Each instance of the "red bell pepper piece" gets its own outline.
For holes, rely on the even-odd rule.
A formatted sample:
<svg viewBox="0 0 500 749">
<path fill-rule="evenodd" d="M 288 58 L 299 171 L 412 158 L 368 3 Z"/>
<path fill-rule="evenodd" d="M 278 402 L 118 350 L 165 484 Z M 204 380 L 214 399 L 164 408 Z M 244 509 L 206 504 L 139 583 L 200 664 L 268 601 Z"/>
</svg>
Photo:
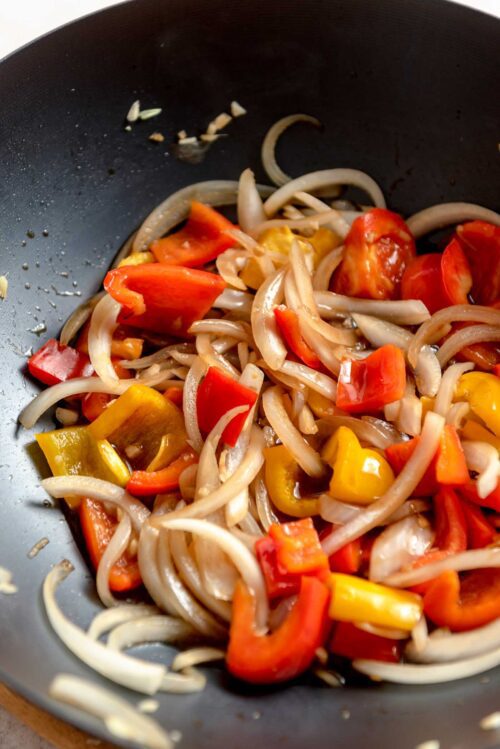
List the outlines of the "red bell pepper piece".
<svg viewBox="0 0 500 749">
<path fill-rule="evenodd" d="M 500 377 L 500 363 L 496 365 L 495 365 L 493 369 L 493 373 L 497 376 Z"/>
<path fill-rule="evenodd" d="M 468 295 L 472 287 L 472 276 L 470 267 L 461 245 L 457 239 L 453 238 L 445 249 L 441 257 L 441 273 L 444 290 L 449 300 L 449 305 L 468 304 Z"/>
<path fill-rule="evenodd" d="M 479 304 L 489 305 L 495 303 L 500 297 L 500 228 L 484 221 L 472 221 L 458 227 L 457 234 L 460 243 L 470 266 L 473 281 L 472 288 L 472 299 Z"/>
<path fill-rule="evenodd" d="M 329 567 L 332 572 L 338 572 L 348 574 L 354 574 L 359 571 L 363 560 L 363 552 L 361 540 L 362 539 L 358 538 L 345 545 L 329 556 Z"/>
<path fill-rule="evenodd" d="M 400 661 L 402 650 L 402 641 L 376 635 L 359 629 L 355 624 L 348 622 L 339 622 L 335 625 L 329 648 L 332 654 L 345 657 L 351 660 L 360 659 L 368 659 L 395 663 Z"/>
<path fill-rule="evenodd" d="M 230 410 L 239 406 L 247 406 L 251 408 L 257 400 L 257 392 L 241 384 L 222 372 L 216 367 L 210 367 L 198 390 L 197 401 L 197 413 L 200 429 L 206 433 L 210 432 L 222 416 Z M 222 440 L 231 447 L 235 445 L 249 413 L 245 412 L 234 417 L 222 434 Z"/>
<path fill-rule="evenodd" d="M 462 509 L 465 517 L 467 528 L 467 533 L 468 547 L 473 549 L 482 548 L 492 543 L 496 536 L 496 530 L 486 517 L 480 507 L 463 500 L 462 501 Z"/>
<path fill-rule="evenodd" d="M 85 497 L 81 502 L 79 509 L 79 517 L 88 552 L 93 566 L 97 570 L 100 561 L 116 529 L 117 521 L 106 513 L 102 503 Z M 127 551 L 112 567 L 109 578 L 109 586 L 112 591 L 122 592 L 137 588 L 142 582 L 136 557 L 131 559 Z"/>
<path fill-rule="evenodd" d="M 71 379 L 91 376 L 94 371 L 87 355 L 81 353 L 70 346 L 62 345 L 55 339 L 49 339 L 39 350 L 32 355 L 28 361 L 28 368 L 31 375 L 46 385 L 53 385 Z"/>
<path fill-rule="evenodd" d="M 401 286 L 401 295 L 403 299 L 418 299 L 423 302 L 431 314 L 449 305 L 449 300 L 443 285 L 441 266 L 441 254 L 426 254 L 417 257 L 408 265 L 403 275 Z"/>
<path fill-rule="evenodd" d="M 459 486 L 469 482 L 469 474 L 464 454 L 459 437 L 455 428 L 451 425 L 445 425 L 442 434 L 436 460 L 435 469 L 436 478 L 439 484 L 451 486 Z"/>
<path fill-rule="evenodd" d="M 311 518 L 307 517 L 299 520 L 281 524 L 273 523 L 269 530 L 269 535 L 276 543 L 278 567 L 291 574 L 312 574 L 316 575 L 328 572 L 328 559 L 322 548 Z"/>
<path fill-rule="evenodd" d="M 491 371 L 496 365 L 500 365 L 500 345 L 495 342 L 485 342 L 463 347 L 454 357 L 460 361 L 471 361 L 479 368 L 485 371 Z M 449 333 L 443 337 L 442 342 L 445 342 L 448 338 L 459 330 L 475 324 L 467 322 L 457 322 L 453 324 Z"/>
<path fill-rule="evenodd" d="M 126 488 L 129 493 L 137 497 L 149 496 L 168 492 L 178 488 L 179 484 L 179 477 L 186 468 L 198 461 L 198 456 L 194 450 L 188 448 L 168 466 L 158 471 L 149 471 L 141 470 L 133 471 Z"/>
<path fill-rule="evenodd" d="M 395 443 L 385 449 L 385 455 L 396 475 L 400 473 L 408 461 L 416 447 L 421 437 L 415 437 L 407 442 Z M 438 485 L 435 470 L 435 466 L 437 459 L 437 452 L 413 493 L 414 496 L 432 496 L 438 491 Z"/>
<path fill-rule="evenodd" d="M 500 481 L 498 481 L 496 488 L 488 495 L 484 498 L 479 497 L 476 484 L 473 480 L 468 483 L 458 488 L 460 495 L 467 500 L 477 505 L 491 509 L 500 512 Z"/>
<path fill-rule="evenodd" d="M 101 415 L 111 401 L 115 396 L 104 393 L 87 393 L 82 397 L 81 406 L 82 414 L 90 423 Z M 132 379 L 134 376 L 132 370 L 126 368 L 121 365 L 119 359 L 112 357 L 112 363 L 117 376 L 121 379 Z"/>
<path fill-rule="evenodd" d="M 406 371 L 404 355 L 400 349 L 393 345 L 389 344 L 383 346 L 364 359 L 360 360 L 354 360 L 344 359 L 341 364 L 338 382 L 336 403 L 337 407 L 350 413 L 371 412 L 380 410 L 385 405 L 403 397 L 406 385 Z"/>
<path fill-rule="evenodd" d="M 439 627 L 447 627 L 454 632 L 467 631 L 487 624 L 500 616 L 500 569 L 494 568 L 486 568 L 465 573 L 460 578 L 456 571 L 447 571 L 438 576 L 427 589 L 423 599 L 424 611 L 431 621 Z"/>
<path fill-rule="evenodd" d="M 137 266 L 124 266 L 108 272 L 104 280 L 104 287 L 112 297 L 122 305 L 118 320 L 130 326 L 176 336 L 185 336 L 191 324 L 205 315 L 225 288 L 225 283 L 221 277 L 214 273 L 187 268 L 156 263 L 151 263 Z"/>
<path fill-rule="evenodd" d="M 328 622 L 327 611 L 329 600 L 329 592 L 326 586 L 316 578 L 304 576 L 301 581 L 301 586 L 297 601 L 283 623 L 272 634 L 260 635 L 255 632 L 255 600 L 242 581 L 237 583 L 233 599 L 232 617 L 226 663 L 229 671 L 235 676 L 248 682 L 259 684 L 266 684 L 280 682 L 295 678 L 309 667 L 314 658 L 316 650 L 324 643 Z"/>
<path fill-rule="evenodd" d="M 302 336 L 300 329 L 298 315 L 293 311 L 283 306 L 279 306 L 274 309 L 275 318 L 279 329 L 289 349 L 305 364 L 311 368 L 317 370 L 322 369 L 322 364 L 315 352 L 307 343 Z"/>
<path fill-rule="evenodd" d="M 270 537 L 266 535 L 255 543 L 255 553 L 263 573 L 266 586 L 267 593 L 270 600 L 282 597 L 286 597 L 299 593 L 300 587 L 301 575 L 282 571 L 277 559 L 277 546 L 275 541 Z"/>
<path fill-rule="evenodd" d="M 213 260 L 220 254 L 234 245 L 235 241 L 225 232 L 236 227 L 223 216 L 212 208 L 194 200 L 191 205 L 189 218 L 185 226 L 179 231 L 164 238 L 154 241 L 150 248 L 158 261 L 162 263 L 187 267 L 200 267 Z"/>
<path fill-rule="evenodd" d="M 181 387 L 170 386 L 163 393 L 164 397 L 171 401 L 172 403 L 182 409 L 183 397 L 183 391 Z"/>
<path fill-rule="evenodd" d="M 448 487 L 442 487 L 434 498 L 435 529 L 436 533 L 434 544 L 439 550 L 445 551 L 450 554 L 455 554 L 467 550 L 467 525 L 461 502 L 454 490 Z"/>
</svg>

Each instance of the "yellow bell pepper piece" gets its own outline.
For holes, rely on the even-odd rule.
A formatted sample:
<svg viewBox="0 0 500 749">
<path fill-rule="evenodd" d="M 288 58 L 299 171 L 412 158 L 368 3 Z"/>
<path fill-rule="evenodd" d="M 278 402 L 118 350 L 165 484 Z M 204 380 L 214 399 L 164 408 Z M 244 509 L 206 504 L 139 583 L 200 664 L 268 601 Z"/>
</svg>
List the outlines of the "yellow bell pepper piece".
<svg viewBox="0 0 500 749">
<path fill-rule="evenodd" d="M 184 444 L 186 437 L 182 412 L 169 400 L 155 390 L 140 384 L 130 386 L 122 395 L 109 405 L 103 413 L 86 428 L 98 439 L 108 439 L 119 451 L 128 455 L 134 468 L 141 470 L 146 469 L 156 456 L 160 447 L 163 435 L 177 436 L 179 443 Z"/>
<path fill-rule="evenodd" d="M 488 429 L 492 431 L 495 435 L 500 437 L 500 378 L 492 374 L 477 372 L 470 372 L 461 376 L 458 382 L 455 392 L 455 399 L 468 401 L 472 411 L 482 420 Z"/>
<path fill-rule="evenodd" d="M 301 497 L 300 490 L 300 481 L 305 475 L 287 448 L 283 445 L 264 449 L 265 465 L 265 482 L 271 500 L 275 507 L 282 512 L 293 517 L 302 518 L 319 513 L 319 499 L 315 497 Z"/>
<path fill-rule="evenodd" d="M 34 435 L 44 455 L 54 476 L 69 475 L 83 475 L 90 476 L 111 482 L 125 487 L 130 477 L 129 469 L 109 442 L 105 439 L 99 440 L 94 437 L 87 427 L 70 427 Z M 72 507 L 76 504 L 72 501 L 68 501 Z"/>
<path fill-rule="evenodd" d="M 422 424 L 426 415 L 429 411 L 433 411 L 435 402 L 435 398 L 433 398 L 426 396 L 420 396 L 420 400 L 422 407 L 422 418 L 421 416 Z"/>
<path fill-rule="evenodd" d="M 186 438 L 184 434 L 169 433 L 164 435 L 161 439 L 160 445 L 156 454 L 151 463 L 147 466 L 146 471 L 151 472 L 160 470 L 166 467 L 177 457 L 178 457 L 186 445 Z"/>
<path fill-rule="evenodd" d="M 120 261 L 117 267 L 132 266 L 137 266 L 143 264 L 151 263 L 156 261 L 154 255 L 149 251 L 142 252 L 138 252 L 132 253 Z"/>
<path fill-rule="evenodd" d="M 310 389 L 307 397 L 307 401 L 309 406 L 317 418 L 328 418 L 328 416 L 334 416 L 337 411 L 333 402 L 324 396 Z"/>
<path fill-rule="evenodd" d="M 312 236 L 308 238 L 308 241 L 312 246 L 315 252 L 316 260 L 319 261 L 327 254 L 340 245 L 342 242 L 341 238 L 333 231 L 324 227 L 320 227 Z"/>
<path fill-rule="evenodd" d="M 258 262 L 254 257 L 251 257 L 240 274 L 240 278 L 246 286 L 252 289 L 257 290 L 264 281 L 265 277 Z"/>
<path fill-rule="evenodd" d="M 365 580 L 354 576 L 341 573 L 332 573 L 329 577 L 328 584 L 332 592 L 329 613 L 332 620 L 350 622 L 367 622 L 377 626 L 394 628 L 411 631 L 421 617 L 423 608 L 422 599 L 419 595 L 406 591 L 399 590 Z"/>
<path fill-rule="evenodd" d="M 394 475 L 390 466 L 384 457 L 374 450 L 362 447 L 353 431 L 347 427 L 341 425 L 329 439 L 322 451 L 322 457 L 333 469 L 329 492 L 334 497 L 342 501 L 364 504 L 369 504 L 384 494 L 394 481 Z"/>
<path fill-rule="evenodd" d="M 461 431 L 461 435 L 462 439 L 468 440 L 485 442 L 490 444 L 496 448 L 500 453 L 500 438 L 495 436 L 487 429 L 475 421 L 468 420 L 463 427 Z"/>
</svg>

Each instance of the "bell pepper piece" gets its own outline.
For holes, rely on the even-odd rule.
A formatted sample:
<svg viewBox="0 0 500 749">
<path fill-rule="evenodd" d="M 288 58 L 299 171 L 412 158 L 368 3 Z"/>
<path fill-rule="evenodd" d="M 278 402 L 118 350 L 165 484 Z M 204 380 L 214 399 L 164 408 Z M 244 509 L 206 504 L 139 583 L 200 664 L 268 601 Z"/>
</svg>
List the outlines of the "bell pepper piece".
<svg viewBox="0 0 500 749">
<path fill-rule="evenodd" d="M 484 221 L 474 221 L 463 224 L 457 228 L 457 236 L 470 266 L 473 280 L 472 295 L 474 302 L 486 305 L 492 304 L 500 298 L 500 228 Z"/>
<path fill-rule="evenodd" d="M 117 521 L 108 515 L 100 502 L 87 498 L 83 498 L 79 508 L 79 517 L 86 545 L 93 567 L 97 570 L 100 561 L 116 529 Z M 126 553 L 112 566 L 109 577 L 109 586 L 112 591 L 123 592 L 137 588 L 142 582 L 137 560 Z"/>
<path fill-rule="evenodd" d="M 457 238 L 452 238 L 441 256 L 441 270 L 443 286 L 449 301 L 449 305 L 468 304 L 468 295 L 472 287 L 472 276 L 470 267 L 460 242 Z"/>
<path fill-rule="evenodd" d="M 178 488 L 179 484 L 179 478 L 183 471 L 189 466 L 198 462 L 198 456 L 196 452 L 190 448 L 188 448 L 168 466 L 160 470 L 154 471 L 146 471 L 138 470 L 133 472 L 127 484 L 127 490 L 130 494 L 140 497 L 166 493 Z"/>
<path fill-rule="evenodd" d="M 436 533 L 434 544 L 437 548 L 450 554 L 455 554 L 466 550 L 467 546 L 467 526 L 461 502 L 454 490 L 449 487 L 442 487 L 434 498 L 435 529 Z"/>
<path fill-rule="evenodd" d="M 500 512 L 500 479 L 495 489 L 490 494 L 483 498 L 479 497 L 477 490 L 476 482 L 472 481 L 458 488 L 457 490 L 463 498 L 477 505 L 491 509 Z"/>
<path fill-rule="evenodd" d="M 293 517 L 307 517 L 319 514 L 319 500 L 317 496 L 303 496 L 303 487 L 311 482 L 284 444 L 264 449 L 265 464 L 264 469 L 266 486 L 273 505 L 280 511 Z"/>
<path fill-rule="evenodd" d="M 278 563 L 277 556 L 277 544 L 270 536 L 266 535 L 255 542 L 255 553 L 263 573 L 268 596 L 271 601 L 277 598 L 287 597 L 298 593 L 300 589 L 301 575 L 297 574 L 292 574 L 282 570 Z"/>
<path fill-rule="evenodd" d="M 384 637 L 359 629 L 356 625 L 349 622 L 338 622 L 334 627 L 333 634 L 328 648 L 332 654 L 348 658 L 352 660 L 359 659 L 368 659 L 395 663 L 400 661 L 402 652 L 402 641 Z"/>
<path fill-rule="evenodd" d="M 435 466 L 436 478 L 439 484 L 450 486 L 459 486 L 469 481 L 469 474 L 464 454 L 459 437 L 455 428 L 451 425 L 445 425 L 441 438 Z"/>
<path fill-rule="evenodd" d="M 444 288 L 441 264 L 441 254 L 424 254 L 413 259 L 406 268 L 402 278 L 401 289 L 401 295 L 403 299 L 417 299 L 423 302 L 431 314 L 450 305 L 450 300 Z"/>
<path fill-rule="evenodd" d="M 500 378 L 500 362 L 497 366 L 496 364 L 495 367 L 493 369 L 493 374 L 498 377 Z"/>
<path fill-rule="evenodd" d="M 338 572 L 348 574 L 354 574 L 360 571 L 363 560 L 363 551 L 361 538 L 357 538 L 342 547 L 328 557 L 329 567 L 332 572 Z M 325 530 L 321 537 L 328 535 L 335 529 L 335 525 Z"/>
<path fill-rule="evenodd" d="M 393 470 L 397 477 L 408 461 L 416 447 L 419 441 L 420 437 L 415 437 L 408 441 L 393 444 L 385 449 L 385 455 Z M 426 471 L 423 477 L 413 492 L 413 496 L 432 496 L 438 491 L 438 484 L 435 472 L 435 465 L 437 458 L 436 454 Z"/>
<path fill-rule="evenodd" d="M 98 439 L 108 439 L 121 452 L 126 454 L 133 467 L 140 470 L 147 468 L 157 453 L 164 435 L 171 434 L 180 437 L 179 443 L 186 439 L 183 416 L 180 410 L 158 392 L 146 386 L 138 384 L 130 386 L 122 395 L 109 405 L 101 415 L 86 428 Z M 135 455 L 130 455 L 130 447 L 137 448 Z"/>
<path fill-rule="evenodd" d="M 216 367 L 210 367 L 198 390 L 197 401 L 197 412 L 200 429 L 206 433 L 210 432 L 222 416 L 230 410 L 239 406 L 248 406 L 250 411 L 257 399 L 257 392 L 241 384 L 222 372 Z M 223 432 L 222 437 L 223 442 L 233 447 L 236 443 L 249 413 L 244 412 L 233 419 Z"/>
<path fill-rule="evenodd" d="M 495 342 L 485 342 L 462 347 L 463 348 L 453 357 L 459 361 L 472 361 L 476 366 L 476 368 L 486 371 L 492 371 L 496 365 L 500 363 L 500 344 Z M 452 335 L 460 330 L 475 324 L 474 322 L 462 322 L 453 323 L 449 332 L 442 339 L 441 343 L 443 343 Z"/>
<path fill-rule="evenodd" d="M 237 228 L 222 215 L 209 206 L 193 200 L 191 204 L 189 217 L 185 226 L 180 230 L 166 237 L 154 241 L 150 248 L 157 260 L 162 263 L 193 268 L 203 266 L 234 245 L 234 240 L 226 231 Z"/>
<path fill-rule="evenodd" d="M 70 346 L 62 345 L 55 339 L 50 339 L 28 359 L 28 367 L 30 374 L 41 382 L 47 385 L 53 385 L 71 379 L 91 376 L 94 371 L 88 357 Z"/>
<path fill-rule="evenodd" d="M 278 566 L 289 574 L 312 574 L 319 575 L 328 571 L 328 560 L 320 544 L 318 535 L 313 524 L 312 519 L 308 517 L 300 520 L 281 524 L 275 523 L 270 526 L 269 534 L 276 544 Z"/>
<path fill-rule="evenodd" d="M 338 382 L 336 403 L 337 407 L 351 413 L 363 413 L 377 411 L 387 404 L 398 400 L 403 397 L 406 385 L 406 371 L 404 355 L 400 349 L 393 345 L 389 344 L 381 347 L 363 360 L 354 360 L 344 359 L 341 364 Z"/>
<path fill-rule="evenodd" d="M 82 414 L 87 421 L 91 422 L 98 418 L 104 411 L 115 396 L 105 393 L 94 392 L 96 393 L 87 393 L 82 397 L 81 404 L 81 408 Z M 121 379 L 132 379 L 134 376 L 132 370 L 124 368 L 116 358 L 112 358 L 112 363 L 117 376 Z"/>
<path fill-rule="evenodd" d="M 131 360 L 136 359 L 141 357 L 144 342 L 142 338 L 127 336 L 125 330 L 119 327 L 115 332 L 111 344 L 111 356 L 118 360 L 124 359 Z M 90 320 L 82 329 L 76 345 L 77 350 L 84 354 L 88 355 L 89 351 L 88 344 L 88 339 L 90 327 Z"/>
<path fill-rule="evenodd" d="M 459 632 L 473 629 L 483 626 L 500 617 L 500 570 L 496 568 L 487 568 L 464 573 L 461 578 L 456 571 L 447 571 L 438 576 L 429 587 L 424 596 L 424 611 L 427 617 L 435 624 L 440 627 L 447 627 L 453 632 Z"/>
<path fill-rule="evenodd" d="M 360 442 L 352 430 L 341 425 L 329 439 L 322 451 L 322 457 L 333 469 L 333 473 L 330 483 L 329 493 L 338 500 L 360 504 L 369 504 L 384 494 L 394 481 L 394 474 L 387 460 L 374 450 L 361 447 Z"/>
<path fill-rule="evenodd" d="M 226 285 L 222 278 L 214 273 L 171 265 L 154 263 L 138 266 L 131 266 L 119 268 L 109 271 L 104 280 L 104 287 L 112 297 L 123 306 L 117 320 L 130 326 L 176 336 L 184 336 L 193 322 L 204 317 Z"/>
<path fill-rule="evenodd" d="M 468 548 L 476 549 L 485 547 L 492 543 L 496 536 L 496 530 L 492 524 L 488 521 L 481 508 L 462 499 L 462 508 L 466 523 L 467 529 L 467 538 Z"/>
<path fill-rule="evenodd" d="M 305 364 L 313 369 L 318 370 L 322 369 L 321 362 L 315 352 L 306 342 L 302 336 L 300 329 L 298 316 L 294 311 L 283 306 L 279 306 L 274 309 L 274 313 L 278 327 L 287 345 L 296 357 Z"/>
<path fill-rule="evenodd" d="M 82 475 L 91 476 L 117 484 L 121 486 L 125 486 L 130 476 L 129 470 L 116 451 L 106 439 L 96 439 L 86 426 L 59 429 L 34 435 L 45 456 L 53 475 L 57 476 L 66 475 Z"/>
<path fill-rule="evenodd" d="M 480 372 L 470 372 L 461 376 L 458 382 L 455 392 L 455 400 L 464 400 L 468 401 L 471 409 L 497 437 L 500 437 L 500 379 L 493 374 Z"/>
<path fill-rule="evenodd" d="M 396 628 L 410 631 L 420 618 L 422 611 L 422 598 L 414 593 L 395 589 L 356 577 L 339 573 L 330 573 L 328 584 L 332 593 L 329 611 L 330 617 L 336 621 L 359 622 L 367 622 L 379 626 Z"/>
<path fill-rule="evenodd" d="M 163 396 L 169 400 L 175 405 L 180 408 L 182 408 L 183 400 L 183 391 L 181 387 L 170 386 L 164 391 Z"/>
<path fill-rule="evenodd" d="M 269 684 L 293 679 L 307 669 L 313 660 L 317 649 L 323 644 L 326 634 L 329 593 L 325 585 L 315 578 L 303 576 L 297 601 L 283 623 L 272 634 L 260 635 L 255 630 L 255 599 L 241 580 L 236 586 L 233 601 L 232 617 L 226 663 L 229 671 L 235 676 L 245 681 L 258 684 Z"/>
<path fill-rule="evenodd" d="M 486 442 L 496 448 L 500 453 L 500 437 L 496 437 L 487 429 L 477 422 L 468 419 L 461 430 L 461 437 L 466 440 Z"/>
</svg>

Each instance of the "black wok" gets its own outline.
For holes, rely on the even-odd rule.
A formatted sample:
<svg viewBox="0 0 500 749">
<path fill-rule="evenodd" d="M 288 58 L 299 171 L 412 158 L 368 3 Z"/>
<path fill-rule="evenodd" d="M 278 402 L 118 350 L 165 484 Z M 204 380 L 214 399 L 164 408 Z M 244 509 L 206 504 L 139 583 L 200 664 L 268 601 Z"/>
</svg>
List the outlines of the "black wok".
<svg viewBox="0 0 500 749">
<path fill-rule="evenodd" d="M 0 304 L 1 491 L 0 510 L 0 564 L 13 571 L 19 594 L 0 599 L 0 678 L 38 704 L 97 735 L 106 736 L 98 722 L 48 699 L 46 688 L 54 674 L 62 671 L 96 678 L 52 635 L 41 606 L 40 585 L 51 564 L 68 556 L 77 567 L 61 591 L 60 602 L 71 617 L 85 626 L 97 608 L 92 579 L 73 537 L 58 508 L 48 508 L 30 452 L 31 434 L 16 428 L 17 413 L 38 389 L 25 373 L 25 352 L 55 333 L 78 302 L 95 291 L 115 251 L 156 202 L 182 185 L 208 178 L 234 179 L 249 164 L 262 181 L 258 150 L 265 130 L 276 118 L 299 110 L 315 115 L 326 125 L 323 133 L 298 127 L 284 138 L 281 163 L 292 175 L 337 165 L 364 169 L 382 185 L 391 207 L 406 214 L 439 201 L 467 199 L 498 210 L 500 90 L 498 58 L 500 21 L 438 0 L 246 0 L 230 3 L 219 0 L 136 0 L 73 23 L 13 55 L 0 65 L 0 272 L 9 278 L 8 299 Z M 411 749 L 425 739 L 440 739 L 442 749 L 470 749 L 498 745 L 498 736 L 479 731 L 478 720 L 498 707 L 499 671 L 445 685 L 407 688 L 362 682 L 343 690 L 329 690 L 306 680 L 275 691 L 246 689 L 229 682 L 221 671 L 211 669 L 208 690 L 195 696 L 161 696 L 158 719 L 170 729 L 180 729 L 184 749 L 228 747 L 361 747 Z M 248 115 L 231 125 L 229 137 L 215 145 L 198 167 L 177 161 L 167 147 L 176 131 L 200 129 L 235 98 L 248 109 Z M 146 106 L 163 106 L 162 117 L 125 132 L 122 120 L 135 97 Z M 35 560 L 28 560 L 27 551 L 44 535 L 51 541 Z M 154 129 L 168 135 L 160 146 L 147 138 Z M 33 331 L 43 323 L 46 329 L 39 337 Z M 134 701 L 138 696 L 117 689 Z"/>
</svg>

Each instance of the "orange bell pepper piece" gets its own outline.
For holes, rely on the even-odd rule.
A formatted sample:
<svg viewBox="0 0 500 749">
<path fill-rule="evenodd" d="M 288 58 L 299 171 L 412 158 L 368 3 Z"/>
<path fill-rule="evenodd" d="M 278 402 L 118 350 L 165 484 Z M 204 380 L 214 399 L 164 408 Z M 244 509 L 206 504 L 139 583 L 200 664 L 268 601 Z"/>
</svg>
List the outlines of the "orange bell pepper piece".
<svg viewBox="0 0 500 749">
<path fill-rule="evenodd" d="M 439 484 L 451 486 L 458 486 L 469 482 L 469 474 L 460 440 L 456 430 L 452 425 L 445 425 L 440 441 L 435 468 L 436 474 L 436 478 Z"/>
<path fill-rule="evenodd" d="M 196 452 L 190 448 L 188 448 L 168 466 L 158 471 L 149 471 L 141 470 L 133 471 L 126 488 L 130 494 L 140 497 L 153 495 L 168 492 L 178 488 L 179 484 L 179 477 L 186 468 L 194 463 L 198 462 L 198 456 Z"/>
</svg>

